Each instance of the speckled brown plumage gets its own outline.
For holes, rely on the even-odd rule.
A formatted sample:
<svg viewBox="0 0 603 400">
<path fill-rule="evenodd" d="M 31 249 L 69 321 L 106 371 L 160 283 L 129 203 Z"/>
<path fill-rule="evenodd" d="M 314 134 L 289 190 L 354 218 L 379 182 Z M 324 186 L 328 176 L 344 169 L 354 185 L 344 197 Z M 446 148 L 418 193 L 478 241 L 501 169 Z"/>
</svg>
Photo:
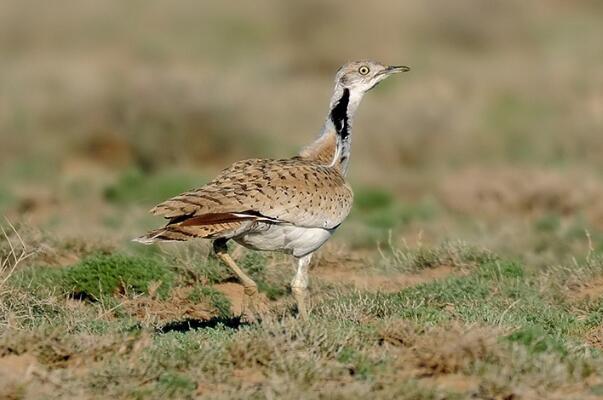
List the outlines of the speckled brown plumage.
<svg viewBox="0 0 603 400">
<path fill-rule="evenodd" d="M 321 160 L 309 158 L 295 157 L 281 160 L 253 159 L 237 162 L 206 185 L 198 189 L 180 194 L 154 207 L 151 213 L 170 219 L 169 223 L 163 228 L 150 232 L 148 236 L 166 240 L 186 240 L 192 237 L 205 237 L 214 238 L 235 231 L 243 222 L 255 220 L 264 220 L 280 223 L 287 223 L 302 227 L 332 229 L 341 223 L 349 213 L 352 203 L 352 191 L 337 167 L 322 166 Z"/>
</svg>

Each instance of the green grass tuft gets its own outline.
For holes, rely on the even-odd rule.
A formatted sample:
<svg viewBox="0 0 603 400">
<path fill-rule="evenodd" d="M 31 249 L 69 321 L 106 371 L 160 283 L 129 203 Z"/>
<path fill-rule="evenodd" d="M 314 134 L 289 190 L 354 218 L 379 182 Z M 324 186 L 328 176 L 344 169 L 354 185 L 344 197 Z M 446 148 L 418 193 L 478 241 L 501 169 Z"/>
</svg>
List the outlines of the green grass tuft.
<svg viewBox="0 0 603 400">
<path fill-rule="evenodd" d="M 39 267 L 30 267 L 16 273 L 11 276 L 9 281 L 13 286 L 27 290 L 32 295 L 39 297 L 47 296 L 53 294 L 65 294 L 67 290 L 64 283 L 65 270 L 46 266 Z"/>
<path fill-rule="evenodd" d="M 404 247 L 399 248 L 394 246 L 389 239 L 388 247 L 382 250 L 381 255 L 381 265 L 384 269 L 389 270 L 408 272 L 414 272 L 436 267 L 445 266 L 457 268 L 471 268 L 491 262 L 496 261 L 497 257 L 489 251 L 471 246 L 469 246 L 461 242 L 446 242 L 437 247 L 426 247 L 422 246 L 415 249 Z"/>
<path fill-rule="evenodd" d="M 163 298 L 167 295 L 172 285 L 174 277 L 172 273 L 165 264 L 153 258 L 135 257 L 116 254 L 114 255 L 94 255 L 83 260 L 79 263 L 65 270 L 64 275 L 64 284 L 74 295 L 86 298 L 97 299 L 103 296 L 110 295 L 120 291 L 138 293 L 148 293 L 149 288 L 152 283 L 160 283 L 156 293 Z"/>
<path fill-rule="evenodd" d="M 359 376 L 359 378 L 364 380 L 368 379 L 375 374 L 378 365 L 361 352 L 351 347 L 343 347 L 337 356 L 337 360 L 347 366 L 350 375 Z"/>
<path fill-rule="evenodd" d="M 186 396 L 187 397 L 192 394 L 191 392 L 196 388 L 196 384 L 186 376 L 182 374 L 174 372 L 167 372 L 161 375 L 157 383 L 157 389 L 162 395 L 170 398 Z"/>
<path fill-rule="evenodd" d="M 524 345 L 529 351 L 534 353 L 555 352 L 565 356 L 568 352 L 565 346 L 561 340 L 549 334 L 540 328 L 538 327 L 525 327 L 518 330 L 507 336 L 506 339 L 512 342 Z"/>
<path fill-rule="evenodd" d="M 204 302 L 212 306 L 216 310 L 218 317 L 226 318 L 231 315 L 231 304 L 228 298 L 222 293 L 212 287 L 204 286 L 196 286 L 189 294 L 187 297 L 190 302 L 197 303 Z"/>
</svg>

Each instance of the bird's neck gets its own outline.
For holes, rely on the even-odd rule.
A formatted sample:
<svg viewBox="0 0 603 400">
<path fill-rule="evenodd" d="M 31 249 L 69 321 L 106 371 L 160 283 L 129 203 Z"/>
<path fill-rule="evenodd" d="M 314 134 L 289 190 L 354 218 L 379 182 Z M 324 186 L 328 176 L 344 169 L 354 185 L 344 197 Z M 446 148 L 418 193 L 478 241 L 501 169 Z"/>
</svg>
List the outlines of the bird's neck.
<svg viewBox="0 0 603 400">
<path fill-rule="evenodd" d="M 362 93 L 336 85 L 330 104 L 329 112 L 322 129 L 321 133 L 317 139 L 300 153 L 300 157 L 311 159 L 332 167 L 338 168 L 343 175 L 347 174 L 351 150 L 352 128 L 353 117 L 362 98 Z"/>
</svg>

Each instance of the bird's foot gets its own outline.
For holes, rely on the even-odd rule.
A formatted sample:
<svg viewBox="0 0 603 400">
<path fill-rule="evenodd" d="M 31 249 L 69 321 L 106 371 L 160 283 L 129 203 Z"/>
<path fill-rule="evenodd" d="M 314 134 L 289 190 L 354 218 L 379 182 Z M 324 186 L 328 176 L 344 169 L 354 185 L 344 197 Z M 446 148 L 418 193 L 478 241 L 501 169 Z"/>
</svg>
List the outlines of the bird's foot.
<svg viewBox="0 0 603 400">
<path fill-rule="evenodd" d="M 260 320 L 264 319 L 269 313 L 269 309 L 266 298 L 258 291 L 257 286 L 246 286 L 244 289 L 244 297 L 242 309 L 241 319 L 243 322 L 256 323 Z"/>
<path fill-rule="evenodd" d="M 307 321 L 308 317 L 307 303 L 308 293 L 306 288 L 292 287 L 292 293 L 297 303 L 298 312 L 298 316 L 302 321 Z"/>
</svg>

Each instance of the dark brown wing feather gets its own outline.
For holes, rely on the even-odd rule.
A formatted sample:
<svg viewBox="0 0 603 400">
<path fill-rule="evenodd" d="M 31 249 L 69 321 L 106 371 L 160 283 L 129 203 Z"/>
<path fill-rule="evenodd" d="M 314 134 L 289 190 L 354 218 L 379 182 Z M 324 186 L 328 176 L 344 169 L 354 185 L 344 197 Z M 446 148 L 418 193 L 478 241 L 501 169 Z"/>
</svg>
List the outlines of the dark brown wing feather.
<svg viewBox="0 0 603 400">
<path fill-rule="evenodd" d="M 183 241 L 195 238 L 208 238 L 217 237 L 236 230 L 241 227 L 243 222 L 258 220 L 260 217 L 253 215 L 226 213 L 216 213 L 186 218 L 173 219 L 165 227 L 154 230 L 143 236 L 134 240 L 145 243 L 151 243 L 155 241 Z"/>
</svg>

